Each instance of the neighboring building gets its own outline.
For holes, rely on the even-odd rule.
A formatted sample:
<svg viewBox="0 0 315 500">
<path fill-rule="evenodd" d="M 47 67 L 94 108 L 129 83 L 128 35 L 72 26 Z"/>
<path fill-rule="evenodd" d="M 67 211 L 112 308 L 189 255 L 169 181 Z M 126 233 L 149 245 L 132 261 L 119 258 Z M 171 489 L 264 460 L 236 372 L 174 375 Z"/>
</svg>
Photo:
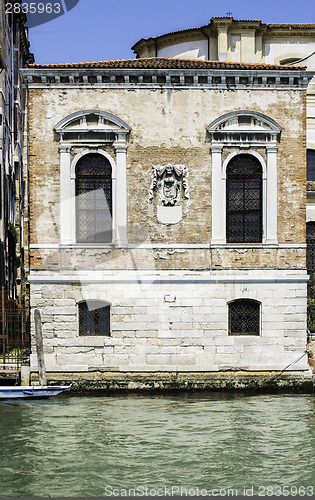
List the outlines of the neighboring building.
<svg viewBox="0 0 315 500">
<path fill-rule="evenodd" d="M 14 342 L 18 342 L 17 326 L 19 319 L 16 305 L 25 306 L 26 287 L 25 266 L 29 263 L 24 253 L 24 246 L 29 234 L 24 231 L 25 186 L 23 176 L 23 146 L 27 150 L 27 145 L 23 143 L 24 118 L 26 103 L 26 89 L 22 82 L 20 69 L 35 61 L 29 50 L 28 34 L 25 26 L 26 18 L 24 14 L 8 13 L 8 2 L 1 2 L 0 7 L 0 89 L 1 93 L 0 108 L 0 229 L 0 298 L 1 302 L 0 325 L 2 338 L 1 343 L 1 350 L 8 340 L 8 335 L 14 336 Z M 24 313 L 23 321 L 27 318 Z M 20 347 L 17 343 L 13 347 Z"/>
<path fill-rule="evenodd" d="M 29 167 L 31 256 L 30 284 L 32 309 L 39 308 L 42 314 L 45 357 L 50 378 L 61 378 L 68 372 L 84 377 L 89 371 L 100 372 L 212 372 L 241 370 L 250 373 L 280 371 L 288 366 L 293 376 L 309 375 L 305 351 L 307 282 L 305 241 L 306 195 L 306 91 L 313 74 L 302 67 L 281 65 L 282 60 L 267 61 L 252 59 L 254 26 L 264 26 L 259 22 L 235 22 L 229 18 L 220 22 L 238 25 L 239 54 L 248 54 L 249 61 L 228 60 L 229 32 L 219 33 L 217 42 L 198 45 L 202 59 L 185 59 L 184 54 L 192 50 L 190 34 L 199 30 L 189 30 L 170 35 L 172 46 L 168 52 L 167 43 L 160 50 L 159 39 L 141 40 L 135 47 L 141 59 L 70 64 L 32 65 L 23 72 L 29 91 L 30 161 Z M 36 372 L 36 358 L 32 356 L 31 370 Z M 184 40 L 184 51 L 179 48 L 179 38 Z M 256 44 L 262 55 L 263 41 Z M 156 53 L 148 52 L 153 42 Z M 207 61 L 208 56 L 222 61 Z"/>
</svg>

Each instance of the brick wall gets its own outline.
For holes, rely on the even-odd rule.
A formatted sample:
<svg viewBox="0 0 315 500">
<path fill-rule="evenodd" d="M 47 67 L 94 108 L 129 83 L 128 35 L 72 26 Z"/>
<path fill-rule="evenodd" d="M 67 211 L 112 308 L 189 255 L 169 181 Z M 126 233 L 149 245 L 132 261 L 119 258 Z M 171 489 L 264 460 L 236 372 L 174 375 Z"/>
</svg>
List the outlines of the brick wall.
<svg viewBox="0 0 315 500">
<path fill-rule="evenodd" d="M 206 126 L 216 118 L 232 110 L 247 109 L 261 112 L 277 121 L 282 126 L 282 131 L 278 154 L 278 232 L 279 244 L 305 243 L 305 123 L 305 105 L 304 92 L 291 90 L 253 91 L 240 90 L 236 92 L 224 90 L 90 89 L 50 89 L 30 89 L 30 135 L 31 139 L 30 162 L 30 187 L 31 243 L 51 244 L 59 242 L 59 137 L 53 130 L 55 124 L 67 115 L 82 109 L 102 109 L 117 115 L 130 125 L 131 130 L 127 153 L 128 231 L 130 244 L 142 242 L 161 244 L 209 244 L 211 236 L 211 159 L 209 138 L 206 134 Z M 155 202 L 149 202 L 148 191 L 150 186 L 152 165 L 164 165 L 168 163 L 187 165 L 190 200 L 183 202 L 183 217 L 181 222 L 171 227 L 157 222 Z M 213 266 L 234 267 L 248 265 L 252 267 L 303 267 L 305 263 L 305 252 L 300 249 L 285 249 L 269 251 L 257 249 L 244 252 L 235 251 L 227 253 L 217 249 L 204 258 L 198 253 L 196 261 L 202 260 L 206 267 L 212 260 Z M 158 267 L 186 267 L 192 257 L 184 253 L 174 253 L 167 261 L 156 253 L 154 257 L 154 265 Z M 31 266 L 36 268 L 45 265 L 40 251 L 33 251 Z M 234 149 L 228 148 L 223 151 L 223 157 Z M 76 148 L 71 155 L 78 153 L 81 148 Z M 113 148 L 106 149 L 114 157 Z M 264 147 L 258 151 L 264 154 Z M 76 257 L 79 266 L 79 253 Z"/>
</svg>

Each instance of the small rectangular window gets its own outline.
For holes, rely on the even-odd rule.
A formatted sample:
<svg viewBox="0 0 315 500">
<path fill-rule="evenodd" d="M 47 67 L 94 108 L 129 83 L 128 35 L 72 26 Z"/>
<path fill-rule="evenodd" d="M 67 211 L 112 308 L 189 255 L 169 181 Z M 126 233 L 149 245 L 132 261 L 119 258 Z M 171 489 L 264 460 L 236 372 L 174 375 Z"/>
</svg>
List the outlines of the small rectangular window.
<svg viewBox="0 0 315 500">
<path fill-rule="evenodd" d="M 96 301 L 90 300 L 79 303 L 79 336 L 110 336 L 110 306 L 107 302 L 103 301 Z"/>
<path fill-rule="evenodd" d="M 229 310 L 228 309 L 229 319 L 229 335 L 260 335 L 260 302 L 250 299 L 239 299 L 232 302 L 228 304 Z"/>
</svg>

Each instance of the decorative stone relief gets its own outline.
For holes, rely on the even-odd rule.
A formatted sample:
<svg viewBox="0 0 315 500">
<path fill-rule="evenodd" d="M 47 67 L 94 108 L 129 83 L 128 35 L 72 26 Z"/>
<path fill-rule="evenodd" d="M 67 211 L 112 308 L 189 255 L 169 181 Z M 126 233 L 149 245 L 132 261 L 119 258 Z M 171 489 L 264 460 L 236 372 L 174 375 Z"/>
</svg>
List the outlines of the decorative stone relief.
<svg viewBox="0 0 315 500">
<path fill-rule="evenodd" d="M 149 198 L 151 201 L 154 197 L 154 191 L 158 190 L 159 199 L 163 206 L 168 207 L 173 207 L 180 201 L 181 187 L 182 189 L 184 199 L 188 200 L 189 196 L 187 178 L 187 167 L 184 165 L 173 165 L 169 164 L 165 166 L 152 166 L 152 181 L 149 193 Z"/>
</svg>

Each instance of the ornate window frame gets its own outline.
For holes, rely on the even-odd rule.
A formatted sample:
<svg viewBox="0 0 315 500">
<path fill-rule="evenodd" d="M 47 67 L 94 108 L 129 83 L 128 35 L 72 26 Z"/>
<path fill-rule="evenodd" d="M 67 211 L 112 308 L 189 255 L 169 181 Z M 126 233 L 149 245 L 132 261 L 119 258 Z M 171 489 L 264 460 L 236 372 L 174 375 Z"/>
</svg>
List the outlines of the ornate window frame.
<svg viewBox="0 0 315 500">
<path fill-rule="evenodd" d="M 112 214 L 112 233 L 114 237 L 117 217 L 117 207 L 118 205 L 116 200 L 117 192 L 117 170 L 116 165 L 112 157 L 106 152 L 100 149 L 94 151 L 90 149 L 86 149 L 76 155 L 71 164 L 71 172 L 70 176 L 71 190 L 71 195 L 75 200 L 76 186 L 76 167 L 78 162 L 82 157 L 87 155 L 93 152 L 100 155 L 105 157 L 109 162 L 111 166 L 112 172 L 112 205 L 113 209 Z M 68 224 L 68 229 L 70 232 L 72 241 L 77 241 L 76 226 L 77 228 L 76 219 L 77 215 L 75 203 L 71 205 L 71 209 L 75 211 L 69 214 L 68 219 L 64 224 Z M 86 242 L 85 245 L 89 245 Z M 91 245 L 95 245 L 93 242 Z M 81 245 L 83 243 L 78 243 Z M 105 245 L 107 243 L 102 243 Z"/>
<path fill-rule="evenodd" d="M 60 135 L 60 144 L 59 148 L 60 156 L 60 246 L 75 245 L 89 247 L 114 245 L 120 247 L 128 246 L 127 235 L 127 192 L 126 169 L 127 137 L 131 128 L 120 118 L 108 112 L 100 110 L 83 110 L 71 114 L 59 121 L 54 128 L 55 132 Z M 113 238 L 112 243 L 90 244 L 76 243 L 75 196 L 75 168 L 78 161 L 82 156 L 91 153 L 102 154 L 110 162 L 112 169 L 113 222 Z M 82 149 L 71 162 L 71 152 L 74 147 Z M 104 150 L 108 146 L 114 146 L 115 160 L 109 153 Z M 99 122 L 95 123 L 95 116 Z M 94 122 L 90 121 L 94 116 Z"/>
<path fill-rule="evenodd" d="M 242 246 L 271 245 L 278 244 L 277 231 L 277 159 L 278 143 L 282 129 L 280 125 L 271 118 L 261 113 L 249 110 L 241 110 L 222 115 L 214 121 L 206 128 L 211 137 L 212 175 L 212 236 L 211 245 Z M 263 234 L 262 243 L 243 243 L 226 243 L 226 171 L 229 161 L 235 156 L 240 154 L 250 154 L 256 157 L 261 164 L 263 172 Z M 222 163 L 222 151 L 227 148 L 233 150 Z M 255 150 L 258 148 L 265 148 L 267 161 Z M 241 125 L 241 118 L 249 125 Z"/>
</svg>

